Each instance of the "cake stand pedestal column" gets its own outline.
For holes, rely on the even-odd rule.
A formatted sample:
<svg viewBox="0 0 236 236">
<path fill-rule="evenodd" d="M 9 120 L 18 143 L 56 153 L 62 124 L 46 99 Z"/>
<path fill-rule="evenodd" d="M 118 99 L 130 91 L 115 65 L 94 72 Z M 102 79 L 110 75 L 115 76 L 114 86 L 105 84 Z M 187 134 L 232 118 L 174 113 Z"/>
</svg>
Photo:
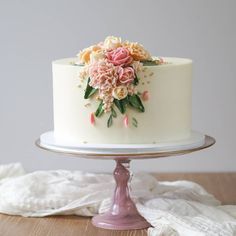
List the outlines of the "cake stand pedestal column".
<svg viewBox="0 0 236 236">
<path fill-rule="evenodd" d="M 130 172 L 126 165 L 129 165 L 130 160 L 116 160 L 116 167 L 113 173 L 116 184 L 115 190 L 114 192 L 112 205 L 110 209 L 107 213 L 93 217 L 92 222 L 95 226 L 102 228 L 118 230 L 137 229 L 141 229 L 149 227 L 150 225 L 139 213 L 135 205 L 130 196 L 130 193 L 128 183 L 130 179 Z"/>
</svg>

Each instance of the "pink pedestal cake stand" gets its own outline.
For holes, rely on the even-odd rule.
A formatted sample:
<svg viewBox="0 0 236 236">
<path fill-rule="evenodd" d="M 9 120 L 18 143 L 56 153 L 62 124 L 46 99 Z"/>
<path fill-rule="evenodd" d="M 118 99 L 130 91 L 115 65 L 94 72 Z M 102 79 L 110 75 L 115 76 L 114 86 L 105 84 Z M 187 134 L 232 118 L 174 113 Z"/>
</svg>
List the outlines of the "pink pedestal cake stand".
<svg viewBox="0 0 236 236">
<path fill-rule="evenodd" d="M 65 145 L 55 140 L 52 132 L 48 132 L 44 134 L 36 141 L 36 145 L 40 148 L 55 152 L 66 154 L 71 154 L 75 156 L 88 158 L 101 159 L 112 159 L 116 161 L 116 167 L 113 173 L 116 184 L 115 190 L 114 192 L 112 205 L 109 211 L 104 214 L 98 215 L 92 218 L 92 223 L 97 227 L 108 229 L 119 230 L 141 229 L 149 227 L 150 225 L 139 213 L 135 205 L 130 196 L 129 183 L 130 177 L 129 164 L 132 159 L 155 158 L 171 156 L 181 155 L 204 149 L 211 146 L 215 143 L 215 139 L 206 135 L 199 141 L 186 142 L 186 145 L 170 146 L 166 145 L 162 148 L 155 144 L 151 145 L 107 145 L 109 146 L 99 145 L 92 146 L 86 145 L 78 146 L 65 144 Z"/>
</svg>

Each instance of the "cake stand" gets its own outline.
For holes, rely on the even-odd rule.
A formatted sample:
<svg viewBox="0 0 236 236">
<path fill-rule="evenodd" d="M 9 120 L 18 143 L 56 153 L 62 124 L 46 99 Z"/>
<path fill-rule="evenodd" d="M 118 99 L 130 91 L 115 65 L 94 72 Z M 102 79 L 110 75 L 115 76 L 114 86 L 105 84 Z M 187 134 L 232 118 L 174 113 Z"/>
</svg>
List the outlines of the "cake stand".
<svg viewBox="0 0 236 236">
<path fill-rule="evenodd" d="M 195 132 L 195 140 L 193 134 L 191 139 L 181 143 L 172 145 L 168 144 L 161 148 L 157 144 L 147 145 L 93 145 L 95 146 L 83 145 L 79 146 L 66 144 L 61 143 L 54 139 L 53 132 L 47 132 L 40 137 L 36 142 L 36 145 L 41 148 L 46 150 L 64 154 L 70 154 L 77 157 L 100 159 L 106 160 L 111 159 L 116 161 L 116 166 L 113 173 L 116 184 L 113 197 L 112 205 L 109 211 L 103 214 L 92 217 L 92 222 L 96 227 L 117 230 L 122 230 L 141 229 L 149 227 L 150 225 L 139 213 L 135 205 L 130 196 L 130 192 L 129 185 L 130 177 L 129 164 L 132 159 L 156 158 L 181 155 L 186 154 L 207 148 L 211 146 L 215 143 L 215 139 L 207 135 L 203 135 L 201 139 L 199 139 L 199 135 Z"/>
</svg>

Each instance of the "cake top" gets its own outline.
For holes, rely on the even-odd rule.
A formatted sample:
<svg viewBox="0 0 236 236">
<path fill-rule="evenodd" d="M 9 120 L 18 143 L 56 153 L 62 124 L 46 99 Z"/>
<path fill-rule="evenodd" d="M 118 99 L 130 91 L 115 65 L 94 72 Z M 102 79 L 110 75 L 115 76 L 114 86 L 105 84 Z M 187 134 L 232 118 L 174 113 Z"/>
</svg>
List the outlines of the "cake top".
<svg viewBox="0 0 236 236">
<path fill-rule="evenodd" d="M 152 58 L 153 58 L 156 60 L 160 60 L 160 58 L 166 63 L 160 64 L 146 64 L 146 65 L 142 63 L 142 66 L 143 68 L 151 66 L 158 66 L 158 68 L 161 64 L 161 67 L 178 66 L 185 65 L 193 62 L 192 61 L 192 60 L 187 58 L 169 57 L 157 57 L 153 56 Z M 54 64 L 64 65 L 81 66 L 86 66 L 83 64 L 78 63 L 78 57 L 69 57 L 71 58 L 66 58 L 54 60 L 53 63 Z"/>
<path fill-rule="evenodd" d="M 82 66 L 80 69 L 80 77 L 81 81 L 85 81 L 86 85 L 84 95 L 84 99 L 94 99 L 98 101 L 98 106 L 96 111 L 90 114 L 90 124 L 95 125 L 95 120 L 100 117 L 105 113 L 108 113 L 107 127 L 109 128 L 113 123 L 113 119 L 117 117 L 119 113 L 123 114 L 123 123 L 125 127 L 129 127 L 129 118 L 125 111 L 130 108 L 131 108 L 139 112 L 145 112 L 144 101 L 148 101 L 150 96 L 148 91 L 140 91 L 137 89 L 140 82 L 139 81 L 146 78 L 140 78 L 140 72 L 144 71 L 144 66 L 159 66 L 169 63 L 160 57 L 151 57 L 150 53 L 140 44 L 136 42 L 122 41 L 121 38 L 112 36 L 107 36 L 104 41 L 86 48 L 79 52 L 76 59 L 72 61 L 72 64 Z M 138 128 L 138 121 L 132 116 L 132 125 Z M 58 63 L 68 63 L 68 61 L 63 60 L 63 62 L 58 60 Z"/>
<path fill-rule="evenodd" d="M 76 64 L 83 64 L 87 65 L 96 62 L 100 60 L 105 60 L 110 63 L 111 63 L 115 66 L 120 66 L 124 67 L 131 66 L 137 62 L 141 62 L 146 65 L 156 65 L 164 63 L 162 58 L 153 59 L 148 51 L 140 44 L 136 42 L 122 41 L 120 37 L 108 36 L 105 40 L 89 47 L 84 49 L 78 53 L 77 57 L 78 57 Z"/>
</svg>

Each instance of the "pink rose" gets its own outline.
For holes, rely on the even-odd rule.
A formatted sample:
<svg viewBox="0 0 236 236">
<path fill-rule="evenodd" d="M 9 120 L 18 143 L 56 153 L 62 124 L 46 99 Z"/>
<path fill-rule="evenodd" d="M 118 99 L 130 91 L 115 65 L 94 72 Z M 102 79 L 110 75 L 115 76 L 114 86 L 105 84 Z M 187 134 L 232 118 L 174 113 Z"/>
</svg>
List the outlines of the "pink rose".
<svg viewBox="0 0 236 236">
<path fill-rule="evenodd" d="M 106 55 L 108 61 L 117 66 L 119 65 L 121 66 L 130 65 L 133 60 L 133 59 L 130 54 L 129 50 L 123 47 L 119 47 L 115 49 L 107 52 Z"/>
<path fill-rule="evenodd" d="M 119 67 L 118 70 L 118 76 L 120 83 L 124 84 L 126 83 L 130 83 L 134 80 L 135 76 L 135 73 L 133 68 L 132 67 L 128 67 L 122 68 L 124 67 Z"/>
</svg>

